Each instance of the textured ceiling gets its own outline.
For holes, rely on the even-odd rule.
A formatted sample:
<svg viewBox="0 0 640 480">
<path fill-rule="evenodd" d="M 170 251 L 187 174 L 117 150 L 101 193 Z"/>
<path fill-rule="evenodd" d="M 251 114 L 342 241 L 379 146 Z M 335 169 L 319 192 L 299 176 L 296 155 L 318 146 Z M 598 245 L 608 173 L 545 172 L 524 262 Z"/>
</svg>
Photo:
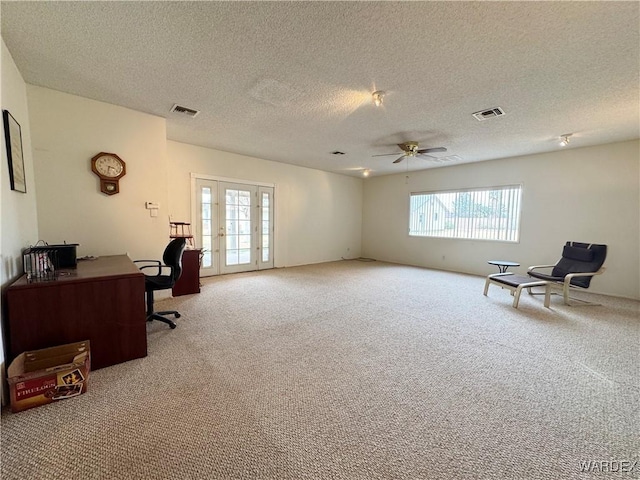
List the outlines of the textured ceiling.
<svg viewBox="0 0 640 480">
<path fill-rule="evenodd" d="M 640 27 L 638 2 L 109 2 L 1 2 L 2 36 L 26 82 L 166 117 L 169 139 L 271 160 L 359 176 L 366 167 L 375 175 L 406 171 L 407 162 L 393 164 L 394 156 L 375 157 L 371 155 L 396 152 L 399 141 L 419 141 L 422 148 L 443 146 L 459 159 L 446 162 L 410 159 L 411 170 L 557 150 L 559 135 L 573 132 L 570 148 L 634 139 L 639 137 Z M 471 113 L 500 106 L 507 114 L 478 123 Z M 168 112 L 174 103 L 202 111 L 195 119 Z M 387 91 L 382 108 L 371 103 L 371 91 Z M 331 155 L 336 149 L 346 155 Z"/>
</svg>

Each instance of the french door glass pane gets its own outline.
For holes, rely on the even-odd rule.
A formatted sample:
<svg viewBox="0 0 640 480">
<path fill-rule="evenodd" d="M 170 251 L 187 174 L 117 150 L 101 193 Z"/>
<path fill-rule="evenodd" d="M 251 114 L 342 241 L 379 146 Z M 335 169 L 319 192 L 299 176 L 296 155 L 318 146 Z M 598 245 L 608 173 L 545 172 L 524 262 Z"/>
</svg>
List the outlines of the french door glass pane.
<svg viewBox="0 0 640 480">
<path fill-rule="evenodd" d="M 240 235 L 238 236 L 239 240 L 239 248 L 244 249 L 250 249 L 251 245 L 251 236 L 250 234 L 248 235 Z"/>
<path fill-rule="evenodd" d="M 209 249 L 210 250 L 205 250 L 203 254 L 202 255 L 202 263 L 203 265 L 208 267 L 212 266 L 212 259 L 211 250 Z"/>
<path fill-rule="evenodd" d="M 251 233 L 251 222 L 248 220 L 238 221 L 238 233 L 242 234 L 246 234 L 250 235 Z"/>
<path fill-rule="evenodd" d="M 270 195 L 263 191 L 261 200 L 262 208 L 262 233 L 262 262 L 269 262 L 270 226 L 270 204 L 269 199 Z"/>
<path fill-rule="evenodd" d="M 238 263 L 241 264 L 248 264 L 250 261 L 250 253 L 251 255 L 250 249 L 240 249 L 238 254 L 239 256 Z"/>
<path fill-rule="evenodd" d="M 211 237 L 211 220 L 204 220 L 203 218 L 202 223 L 202 228 L 203 236 Z"/>
<path fill-rule="evenodd" d="M 243 190 L 227 189 L 225 195 L 226 207 L 225 205 L 226 220 L 225 224 L 226 232 L 226 266 L 246 264 L 250 263 L 251 259 L 250 251 L 251 245 L 251 192 Z"/>
<path fill-rule="evenodd" d="M 203 253 L 202 264 L 202 268 L 207 268 L 212 266 L 212 257 L 211 253 L 212 247 L 211 215 L 212 209 L 212 192 L 210 187 L 202 187 L 200 191 L 201 197 L 201 216 L 202 220 L 201 231 Z"/>
</svg>

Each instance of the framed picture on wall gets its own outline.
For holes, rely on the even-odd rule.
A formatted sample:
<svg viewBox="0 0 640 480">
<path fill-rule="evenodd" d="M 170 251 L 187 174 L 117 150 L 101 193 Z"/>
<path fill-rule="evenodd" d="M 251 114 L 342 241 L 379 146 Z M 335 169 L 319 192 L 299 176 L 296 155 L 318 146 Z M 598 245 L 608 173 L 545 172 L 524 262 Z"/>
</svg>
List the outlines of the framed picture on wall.
<svg viewBox="0 0 640 480">
<path fill-rule="evenodd" d="M 5 140 L 7 151 L 9 173 L 11 189 L 19 192 L 26 193 L 26 184 L 23 155 L 21 133 L 21 128 L 19 124 L 7 110 L 3 110 L 3 116 L 5 136 Z"/>
</svg>

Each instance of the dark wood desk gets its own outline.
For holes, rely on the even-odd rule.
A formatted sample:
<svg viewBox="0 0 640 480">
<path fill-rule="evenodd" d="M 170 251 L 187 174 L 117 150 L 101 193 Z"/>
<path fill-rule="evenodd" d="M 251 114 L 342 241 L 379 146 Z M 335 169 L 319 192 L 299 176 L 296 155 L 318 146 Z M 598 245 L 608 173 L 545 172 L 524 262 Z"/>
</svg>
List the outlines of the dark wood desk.
<svg viewBox="0 0 640 480">
<path fill-rule="evenodd" d="M 26 276 L 21 277 L 6 290 L 6 298 L 8 310 L 8 363 L 24 351 L 38 349 L 90 339 L 91 355 L 91 369 L 96 369 L 146 356 L 147 350 L 144 276 L 127 255 L 102 256 L 94 260 L 79 261 L 76 269 L 64 269 L 56 281 L 28 283 Z"/>
</svg>

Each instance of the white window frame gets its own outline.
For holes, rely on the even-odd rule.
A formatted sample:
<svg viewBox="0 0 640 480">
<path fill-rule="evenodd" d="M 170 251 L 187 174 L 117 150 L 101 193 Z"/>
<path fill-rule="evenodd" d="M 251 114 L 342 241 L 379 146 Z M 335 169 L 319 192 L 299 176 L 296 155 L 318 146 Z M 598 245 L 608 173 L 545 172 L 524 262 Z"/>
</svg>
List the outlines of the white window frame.
<svg viewBox="0 0 640 480">
<path fill-rule="evenodd" d="M 446 190 L 413 192 L 409 193 L 408 218 L 408 233 L 410 237 L 439 238 L 490 241 L 512 243 L 519 243 L 521 225 L 523 184 L 509 184 L 496 186 Z M 475 209 L 480 205 L 489 206 L 485 203 L 481 204 L 482 200 L 486 200 L 489 192 L 507 191 L 509 196 L 507 200 L 507 217 L 487 216 L 480 216 L 458 217 L 452 211 L 452 204 L 451 199 L 446 199 L 447 195 L 471 194 L 472 212 L 479 212 Z M 418 197 L 439 195 L 428 211 L 426 206 L 414 212 L 413 199 Z M 440 228 L 436 230 L 439 225 L 433 225 L 430 229 L 428 224 L 421 228 L 420 219 L 426 219 L 428 213 L 433 218 L 440 218 Z M 500 225 L 505 223 L 504 228 L 479 228 L 488 222 L 496 222 Z M 515 229 L 506 227 L 510 224 L 515 225 Z"/>
</svg>

